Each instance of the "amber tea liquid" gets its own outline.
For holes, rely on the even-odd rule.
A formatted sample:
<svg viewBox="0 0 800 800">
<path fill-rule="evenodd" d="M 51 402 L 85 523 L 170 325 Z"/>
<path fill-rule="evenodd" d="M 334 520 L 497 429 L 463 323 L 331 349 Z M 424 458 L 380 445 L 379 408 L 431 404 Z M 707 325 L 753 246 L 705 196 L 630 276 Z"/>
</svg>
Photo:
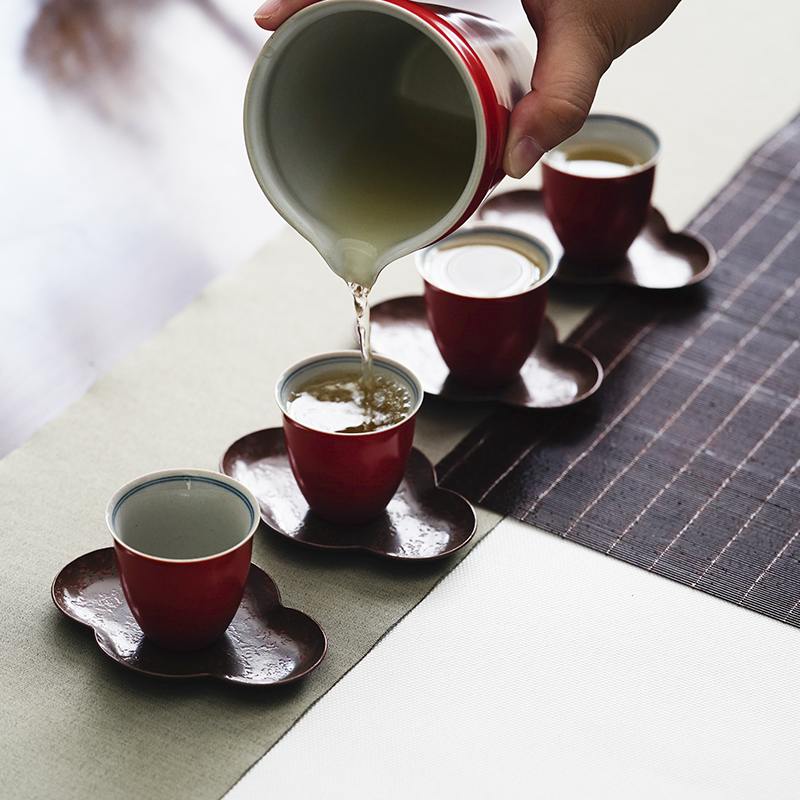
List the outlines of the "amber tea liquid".
<svg viewBox="0 0 800 800">
<path fill-rule="evenodd" d="M 358 371 L 338 371 L 310 380 L 291 392 L 287 402 L 287 409 L 294 420 L 313 429 L 339 433 L 362 433 L 376 431 L 398 424 L 408 417 L 412 407 L 412 394 L 406 386 L 384 375 L 374 375 L 371 387 L 367 385 Z"/>
<path fill-rule="evenodd" d="M 643 164 L 644 160 L 630 150 L 615 144 L 586 142 L 580 144 L 566 145 L 551 152 L 548 158 L 551 164 L 562 171 L 586 177 L 603 178 L 611 178 L 624 176 Z"/>
</svg>

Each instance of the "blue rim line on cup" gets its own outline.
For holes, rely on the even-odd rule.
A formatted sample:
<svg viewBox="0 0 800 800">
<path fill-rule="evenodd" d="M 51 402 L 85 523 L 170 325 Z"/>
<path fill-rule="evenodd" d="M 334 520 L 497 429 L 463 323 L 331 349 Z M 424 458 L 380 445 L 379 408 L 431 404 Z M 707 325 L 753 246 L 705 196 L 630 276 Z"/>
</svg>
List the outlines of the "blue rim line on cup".
<svg viewBox="0 0 800 800">
<path fill-rule="evenodd" d="M 287 411 L 286 396 L 292 383 L 296 383 L 301 375 L 308 373 L 310 378 L 313 373 L 325 374 L 329 372 L 328 367 L 361 367 L 361 353 L 355 350 L 347 350 L 324 353 L 308 357 L 287 368 L 277 379 L 275 387 L 275 396 L 280 410 L 297 424 L 310 430 L 314 429 L 299 421 Z M 372 358 L 376 374 L 389 373 L 412 390 L 412 405 L 407 415 L 399 422 L 376 431 L 349 433 L 325 431 L 331 435 L 352 437 L 357 436 L 368 436 L 378 432 L 388 431 L 402 424 L 417 413 L 425 396 L 420 380 L 409 368 L 391 358 L 375 354 Z"/>
<path fill-rule="evenodd" d="M 654 130 L 647 125 L 629 117 L 610 114 L 590 114 L 581 130 L 544 155 L 541 161 L 553 169 L 563 172 L 557 163 L 553 163 L 550 153 L 558 151 L 572 144 L 596 142 L 611 144 L 620 144 L 619 139 L 606 137 L 598 139 L 596 133 L 592 135 L 592 127 L 605 124 L 631 128 L 636 130 L 650 140 L 653 151 L 653 155 L 642 164 L 631 168 L 626 174 L 634 174 L 647 170 L 659 161 L 661 153 L 661 142 Z M 589 178 L 600 181 L 605 179 L 600 177 Z M 589 176 L 579 176 L 585 178 Z"/>
<path fill-rule="evenodd" d="M 167 469 L 144 474 L 128 482 L 115 492 L 107 504 L 106 521 L 113 538 L 128 550 L 143 556 L 157 561 L 183 563 L 200 562 L 221 556 L 237 549 L 253 537 L 260 523 L 260 511 L 257 499 L 249 489 L 239 482 L 222 474 L 207 470 L 191 469 Z M 182 482 L 193 482 L 215 486 L 226 490 L 243 501 L 249 512 L 250 518 L 248 533 L 235 544 L 225 550 L 197 558 L 167 558 L 140 551 L 121 539 L 116 531 L 116 517 L 123 503 L 137 493 L 154 486 Z"/>
</svg>

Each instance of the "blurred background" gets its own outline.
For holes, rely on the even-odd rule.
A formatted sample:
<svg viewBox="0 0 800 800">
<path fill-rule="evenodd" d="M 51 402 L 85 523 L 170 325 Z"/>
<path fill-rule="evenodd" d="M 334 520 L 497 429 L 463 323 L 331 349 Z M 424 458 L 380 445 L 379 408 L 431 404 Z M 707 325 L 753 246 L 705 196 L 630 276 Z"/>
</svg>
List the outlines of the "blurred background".
<svg viewBox="0 0 800 800">
<path fill-rule="evenodd" d="M 242 133 L 242 102 L 251 65 L 268 35 L 251 20 L 259 0 L 10 0 L 0 8 L 0 210 L 0 456 L 5 455 L 77 399 L 110 366 L 149 337 L 192 300 L 209 281 L 238 265 L 284 226 L 259 189 L 247 162 Z M 492 6 L 495 16 L 523 18 L 516 0 L 464 3 L 464 7 Z"/>
<path fill-rule="evenodd" d="M 241 125 L 242 101 L 251 64 L 267 36 L 251 19 L 259 0 L 11 0 L 0 8 L 0 177 L 0 457 L 10 451 L 81 396 L 105 370 L 151 336 L 215 278 L 236 267 L 285 227 L 260 191 L 247 163 Z M 609 70 L 594 108 L 640 116 L 661 134 L 666 149 L 654 197 L 674 227 L 682 227 L 704 198 L 682 198 L 681 176 L 702 169 L 710 189 L 724 184 L 733 168 L 725 152 L 725 128 L 751 126 L 753 147 L 786 120 L 786 92 L 793 93 L 800 109 L 800 56 L 786 35 L 769 44 L 776 24 L 800 31 L 800 4 L 780 3 L 780 18 L 771 16 L 767 0 L 758 19 L 744 0 L 684 2 L 666 24 L 682 31 L 680 48 L 660 31 L 622 57 L 628 68 Z M 532 51 L 536 45 L 517 0 L 460 0 L 456 5 L 490 15 L 523 34 Z M 686 119 L 661 101 L 663 87 L 679 83 L 689 92 L 705 92 L 702 114 Z M 747 102 L 736 108 L 718 103 L 709 87 L 720 81 L 748 81 Z M 721 12 L 742 17 L 740 41 L 715 42 L 715 20 Z M 653 78 L 647 92 L 630 89 L 628 77 L 643 69 Z M 670 163 L 671 144 L 685 154 L 687 142 L 696 144 L 689 157 Z"/>
</svg>

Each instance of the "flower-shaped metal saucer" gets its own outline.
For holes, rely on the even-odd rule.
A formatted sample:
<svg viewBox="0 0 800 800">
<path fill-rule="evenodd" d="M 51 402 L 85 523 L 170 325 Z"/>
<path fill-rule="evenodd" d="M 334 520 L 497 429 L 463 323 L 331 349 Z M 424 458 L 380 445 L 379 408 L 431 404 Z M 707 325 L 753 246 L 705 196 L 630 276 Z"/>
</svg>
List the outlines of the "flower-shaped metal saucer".
<svg viewBox="0 0 800 800">
<path fill-rule="evenodd" d="M 695 234 L 674 232 L 670 230 L 664 217 L 657 209 L 651 207 L 643 231 L 634 242 L 623 260 L 602 268 L 582 265 L 568 258 L 545 213 L 541 192 L 534 190 L 517 190 L 493 195 L 480 207 L 474 218 L 477 222 L 516 229 L 537 237 L 550 248 L 558 264 L 555 280 L 583 285 L 627 284 L 649 289 L 676 289 L 702 281 L 713 271 L 717 258 L 713 247 L 703 238 Z"/>
<path fill-rule="evenodd" d="M 273 580 L 256 565 L 251 565 L 243 600 L 229 628 L 215 644 L 201 650 L 186 652 L 173 652 L 160 648 L 146 638 L 132 616 L 124 597 L 119 579 L 113 548 L 104 548 L 80 556 L 61 570 L 52 584 L 51 595 L 56 605 L 64 614 L 93 629 L 100 649 L 118 663 L 140 673 L 171 679 L 207 677 L 236 684 L 265 686 L 288 683 L 306 675 L 322 661 L 327 649 L 327 640 L 320 626 L 308 614 L 282 606 L 278 590 Z"/>
<path fill-rule="evenodd" d="M 474 510 L 469 502 L 460 495 L 437 485 L 432 464 L 419 450 L 413 449 L 401 484 L 385 512 L 370 522 L 352 526 L 329 523 L 311 512 L 291 472 L 282 428 L 270 428 L 246 435 L 232 444 L 221 458 L 221 471 L 246 485 L 258 498 L 262 518 L 270 528 L 292 540 L 313 547 L 333 550 L 358 549 L 391 559 L 425 561 L 448 556 L 467 544 L 474 534 L 477 522 Z"/>
</svg>

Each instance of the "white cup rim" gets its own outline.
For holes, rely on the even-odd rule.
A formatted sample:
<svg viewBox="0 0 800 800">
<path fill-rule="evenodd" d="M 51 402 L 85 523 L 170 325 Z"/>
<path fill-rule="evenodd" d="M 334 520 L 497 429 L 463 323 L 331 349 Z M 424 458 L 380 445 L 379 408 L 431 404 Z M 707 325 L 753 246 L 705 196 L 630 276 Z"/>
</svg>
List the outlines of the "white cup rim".
<svg viewBox="0 0 800 800">
<path fill-rule="evenodd" d="M 314 428 L 300 421 L 289 412 L 285 399 L 285 389 L 292 380 L 316 365 L 321 365 L 325 362 L 361 366 L 361 353 L 357 350 L 341 350 L 320 353 L 304 358 L 287 367 L 277 379 L 274 392 L 277 404 L 283 414 L 295 424 L 303 428 L 336 437 L 357 437 L 372 436 L 389 432 L 406 423 L 416 415 L 422 404 L 424 397 L 424 392 L 420 379 L 405 365 L 391 358 L 373 353 L 373 362 L 375 367 L 399 376 L 413 389 L 414 395 L 411 408 L 406 416 L 398 422 L 374 431 L 352 432 L 331 431 Z"/>
<path fill-rule="evenodd" d="M 589 141 L 593 140 L 591 133 L 592 128 L 601 125 L 615 126 L 632 130 L 649 139 L 653 150 L 653 154 L 641 164 L 634 167 L 627 171 L 623 177 L 639 174 L 653 168 L 661 158 L 661 140 L 650 126 L 633 118 L 616 114 L 596 113 L 589 115 L 580 130 L 545 154 L 542 158 L 542 164 L 555 171 L 564 174 L 573 174 L 562 169 L 558 163 L 554 163 L 553 155 L 570 144 L 584 140 Z M 619 180 L 619 178 L 611 178 L 591 176 L 576 175 L 577 178 L 589 180 Z"/>
<path fill-rule="evenodd" d="M 477 223 L 459 230 L 432 245 L 418 252 L 415 257 L 415 264 L 418 272 L 425 282 L 450 295 L 478 300 L 495 301 L 518 297 L 540 289 L 555 275 L 558 265 L 550 248 L 540 239 L 523 231 L 485 223 Z M 546 265 L 540 277 L 531 285 L 517 292 L 495 296 L 485 297 L 468 294 L 441 287 L 429 279 L 426 262 L 445 246 L 457 246 L 461 239 L 466 244 L 475 243 L 469 240 L 479 239 L 481 236 L 494 238 L 488 243 L 506 246 L 497 242 L 518 243 L 524 250 L 534 249 L 542 255 Z"/>
<path fill-rule="evenodd" d="M 210 470 L 191 468 L 171 468 L 146 473 L 127 482 L 114 493 L 108 502 L 105 515 L 107 526 L 115 543 L 132 553 L 156 562 L 179 564 L 202 563 L 220 558 L 239 549 L 252 539 L 260 523 L 260 510 L 258 501 L 252 491 L 238 481 L 223 474 Z M 167 482 L 175 482 L 187 479 L 207 483 L 224 488 L 241 499 L 250 512 L 250 523 L 247 534 L 232 546 L 206 556 L 191 558 L 169 558 L 141 551 L 122 540 L 116 531 L 116 514 L 127 498 L 151 486 Z"/>
</svg>

